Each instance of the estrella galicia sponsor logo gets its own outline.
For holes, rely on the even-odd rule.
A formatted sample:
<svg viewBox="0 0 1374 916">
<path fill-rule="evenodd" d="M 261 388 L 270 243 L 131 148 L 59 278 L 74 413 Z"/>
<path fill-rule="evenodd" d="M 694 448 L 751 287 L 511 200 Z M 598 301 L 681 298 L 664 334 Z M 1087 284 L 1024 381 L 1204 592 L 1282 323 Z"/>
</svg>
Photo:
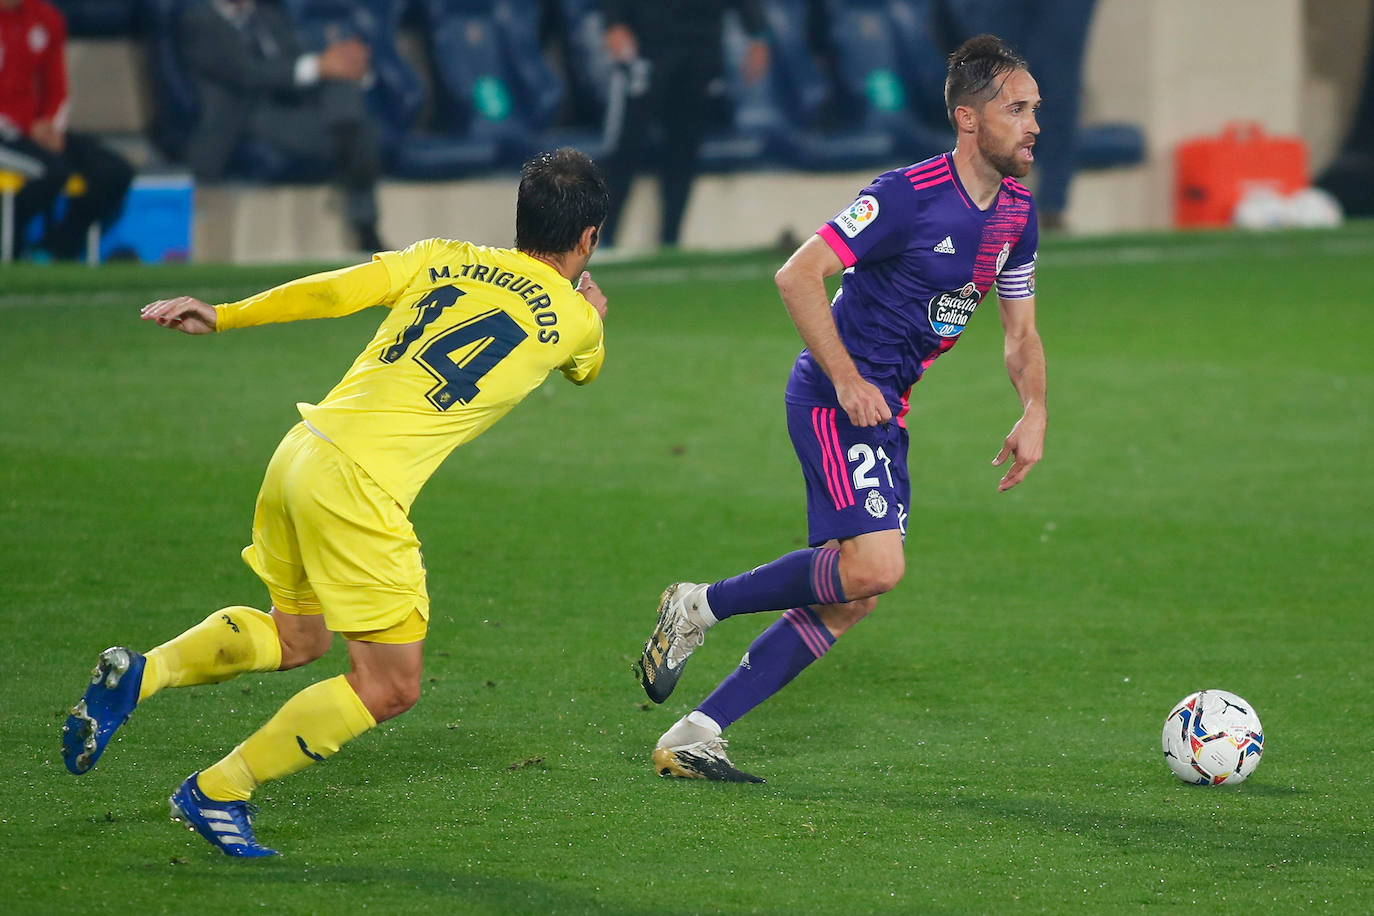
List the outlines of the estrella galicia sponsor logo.
<svg viewBox="0 0 1374 916">
<path fill-rule="evenodd" d="M 875 518 L 882 518 L 886 516 L 888 511 L 888 504 L 884 496 L 878 490 L 874 489 L 868 492 L 864 504 L 866 510 Z"/>
<path fill-rule="evenodd" d="M 928 303 L 928 316 L 932 327 L 942 338 L 953 338 L 959 336 L 982 298 L 974 282 L 969 282 L 959 290 L 938 293 Z"/>
<path fill-rule="evenodd" d="M 851 238 L 855 237 L 877 218 L 879 211 L 879 201 L 871 195 L 862 195 L 846 210 L 837 215 L 834 221 L 845 234 Z"/>
</svg>

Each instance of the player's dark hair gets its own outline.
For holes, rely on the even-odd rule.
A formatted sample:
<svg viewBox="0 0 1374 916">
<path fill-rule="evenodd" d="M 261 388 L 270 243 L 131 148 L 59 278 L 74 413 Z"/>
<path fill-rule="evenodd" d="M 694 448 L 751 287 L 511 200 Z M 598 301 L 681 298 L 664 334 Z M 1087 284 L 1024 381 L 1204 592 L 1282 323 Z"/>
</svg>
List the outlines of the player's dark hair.
<svg viewBox="0 0 1374 916">
<path fill-rule="evenodd" d="M 954 112 L 958 106 L 978 107 L 996 96 L 1005 80 L 1014 70 L 1029 70 L 1028 62 L 999 37 L 989 34 L 980 34 L 966 41 L 950 55 L 945 86 L 945 97 L 948 120 L 957 128 Z"/>
<path fill-rule="evenodd" d="M 589 156 L 571 147 L 563 147 L 534 157 L 523 165 L 516 204 L 516 247 L 522 251 L 546 254 L 560 254 L 575 248 L 586 226 L 600 227 L 607 217 L 609 202 L 607 187 L 597 167 Z"/>
</svg>

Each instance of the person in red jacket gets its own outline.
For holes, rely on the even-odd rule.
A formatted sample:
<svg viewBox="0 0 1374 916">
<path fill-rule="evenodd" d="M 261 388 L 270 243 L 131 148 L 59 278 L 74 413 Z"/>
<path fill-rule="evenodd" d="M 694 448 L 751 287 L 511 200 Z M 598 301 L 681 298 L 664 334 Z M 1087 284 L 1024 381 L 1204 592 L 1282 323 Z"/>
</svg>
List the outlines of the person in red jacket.
<svg viewBox="0 0 1374 916">
<path fill-rule="evenodd" d="M 26 228 L 34 216 L 49 210 L 73 173 L 84 178 L 84 192 L 71 198 L 60 221 L 50 222 L 42 244 L 56 258 L 79 258 L 84 252 L 87 230 L 92 223 L 110 224 L 120 213 L 135 171 L 127 161 L 86 134 L 67 131 L 68 91 L 64 57 L 66 25 L 59 11 L 45 0 L 0 0 L 0 148 L 10 154 L 4 158 L 29 177 L 15 198 L 16 254 L 23 248 Z"/>
</svg>

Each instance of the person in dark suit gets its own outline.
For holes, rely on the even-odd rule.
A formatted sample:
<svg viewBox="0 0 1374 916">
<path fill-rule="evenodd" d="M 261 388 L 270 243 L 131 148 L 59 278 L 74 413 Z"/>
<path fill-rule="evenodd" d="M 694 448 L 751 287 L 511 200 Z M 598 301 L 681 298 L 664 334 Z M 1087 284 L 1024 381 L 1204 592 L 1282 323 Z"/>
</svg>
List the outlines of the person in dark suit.
<svg viewBox="0 0 1374 916">
<path fill-rule="evenodd" d="M 278 5 L 254 0 L 193 0 L 178 20 L 177 37 L 185 65 L 193 75 L 199 92 L 200 114 L 189 141 L 188 160 L 197 181 L 214 182 L 227 177 L 235 149 L 243 140 L 257 139 L 293 157 L 325 166 L 343 191 L 345 215 L 359 249 L 373 251 L 386 249 L 377 234 L 378 215 L 375 188 L 380 170 L 379 136 L 365 109 L 364 86 L 371 64 L 367 46 L 356 38 L 338 39 L 319 53 L 304 53 L 292 22 Z"/>
<path fill-rule="evenodd" d="M 722 43 L 723 19 L 727 8 L 735 7 L 750 39 L 744 62 L 744 76 L 750 83 L 764 76 L 769 64 L 766 24 L 759 0 L 662 0 L 655 4 L 624 0 L 602 0 L 606 26 L 602 44 L 615 67 L 606 112 L 604 161 L 600 162 L 610 191 L 610 211 L 602 233 L 603 245 L 614 244 L 619 219 L 636 172 L 651 168 L 657 173 L 662 210 L 660 240 L 662 245 L 676 247 L 691 188 L 698 170 L 698 150 L 711 115 L 710 85 L 721 78 L 725 64 Z M 655 160 L 650 139 L 653 126 L 661 129 L 662 143 Z"/>
</svg>

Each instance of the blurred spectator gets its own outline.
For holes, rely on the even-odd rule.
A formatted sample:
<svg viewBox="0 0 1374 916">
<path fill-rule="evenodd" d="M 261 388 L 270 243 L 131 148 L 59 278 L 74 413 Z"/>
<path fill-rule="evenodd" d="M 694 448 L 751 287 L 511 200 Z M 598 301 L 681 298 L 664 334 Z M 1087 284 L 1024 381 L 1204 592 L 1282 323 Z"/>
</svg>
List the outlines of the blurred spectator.
<svg viewBox="0 0 1374 916">
<path fill-rule="evenodd" d="M 1043 100 L 1038 119 L 1041 129 L 1034 151 L 1037 180 L 1035 195 L 1041 229 L 1062 229 L 1069 188 L 1077 163 L 1079 120 L 1083 60 L 1095 0 L 1057 0 L 1052 4 L 1035 0 L 940 0 L 940 8 L 954 48 L 973 35 L 986 32 L 998 35 L 1014 46 L 1030 63 Z"/>
<path fill-rule="evenodd" d="M 1371 18 L 1363 90 L 1351 129 L 1339 153 L 1314 184 L 1329 192 L 1339 200 L 1347 216 L 1374 216 L 1374 18 Z"/>
<path fill-rule="evenodd" d="M 376 183 L 381 167 L 378 132 L 365 111 L 364 84 L 369 77 L 370 55 L 366 45 L 354 38 L 334 41 L 320 53 L 304 53 L 295 30 L 285 11 L 273 4 L 246 0 L 194 0 L 177 22 L 177 38 L 184 63 L 195 79 L 201 109 L 189 142 L 189 162 L 197 180 L 213 182 L 227 177 L 234 152 L 244 140 L 257 141 L 288 155 L 327 170 L 343 190 L 346 219 L 360 250 L 377 251 L 385 248 L 377 233 Z"/>
<path fill-rule="evenodd" d="M 61 220 L 50 221 L 41 245 L 56 258 L 79 259 L 84 251 L 88 228 L 93 222 L 107 225 L 118 217 L 135 171 L 124 159 L 86 134 L 67 131 L 68 91 L 64 58 L 66 27 L 60 12 L 45 0 L 0 0 L 0 146 L 29 159 L 31 176 L 15 197 L 16 255 L 23 248 L 25 229 L 36 215 L 50 211 L 73 173 L 84 179 L 84 190 L 67 201 Z"/>
<path fill-rule="evenodd" d="M 708 98 L 710 84 L 722 77 L 724 57 L 722 43 L 723 17 L 728 7 L 736 8 L 750 41 L 744 62 L 745 80 L 752 83 L 762 77 L 768 68 L 769 52 L 763 37 L 766 25 L 759 0 L 602 0 L 605 19 L 604 47 L 615 66 L 606 113 L 606 152 L 600 165 L 610 191 L 610 210 L 603 232 L 604 245 L 614 244 L 618 221 L 635 174 L 649 166 L 651 154 L 658 152 L 653 167 L 658 174 L 662 216 L 659 239 L 664 246 L 676 246 L 692 183 L 698 170 L 698 149 L 713 112 Z M 660 132 L 661 145 L 653 143 L 654 128 Z"/>
</svg>

